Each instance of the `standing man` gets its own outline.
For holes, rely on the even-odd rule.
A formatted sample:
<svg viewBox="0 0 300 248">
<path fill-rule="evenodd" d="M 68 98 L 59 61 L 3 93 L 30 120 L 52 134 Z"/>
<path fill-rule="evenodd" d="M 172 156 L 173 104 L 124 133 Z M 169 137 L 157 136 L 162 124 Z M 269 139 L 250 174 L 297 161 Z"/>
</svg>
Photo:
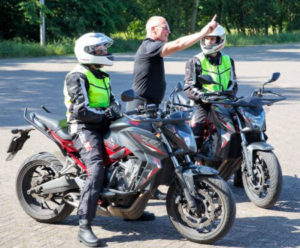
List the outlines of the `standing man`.
<svg viewBox="0 0 300 248">
<path fill-rule="evenodd" d="M 101 33 L 87 33 L 76 40 L 74 51 L 79 64 L 66 76 L 64 87 L 65 102 L 67 109 L 67 118 L 69 126 L 69 131 L 72 136 L 73 142 L 88 170 L 88 175 L 82 192 L 78 209 L 79 225 L 78 240 L 88 246 L 97 248 L 100 244 L 100 240 L 96 237 L 91 228 L 92 221 L 95 216 L 98 200 L 103 187 L 104 177 L 103 150 L 103 134 L 107 129 L 111 120 L 117 119 L 118 115 L 110 106 L 116 102 L 111 90 L 109 75 L 103 70 L 103 66 L 111 66 L 113 63 L 113 56 L 107 52 L 107 48 L 112 45 L 113 40 Z"/>
<path fill-rule="evenodd" d="M 168 42 L 168 37 L 171 32 L 167 21 L 164 17 L 158 16 L 154 16 L 149 19 L 146 24 L 146 36 L 139 48 L 136 54 L 134 64 L 134 81 L 132 87 L 138 95 L 146 99 L 148 103 L 156 104 L 159 105 L 163 99 L 165 94 L 166 86 L 164 64 L 163 58 L 174 53 L 185 49 L 193 45 L 198 42 L 208 34 L 214 31 L 218 24 L 215 20 L 216 18 L 216 14 L 210 22 L 197 33 L 181 37 L 173 41 Z M 136 108 L 144 102 L 137 100 L 127 103 L 127 111 Z M 159 199 L 164 199 L 167 197 L 157 190 L 154 195 L 154 198 Z"/>
</svg>

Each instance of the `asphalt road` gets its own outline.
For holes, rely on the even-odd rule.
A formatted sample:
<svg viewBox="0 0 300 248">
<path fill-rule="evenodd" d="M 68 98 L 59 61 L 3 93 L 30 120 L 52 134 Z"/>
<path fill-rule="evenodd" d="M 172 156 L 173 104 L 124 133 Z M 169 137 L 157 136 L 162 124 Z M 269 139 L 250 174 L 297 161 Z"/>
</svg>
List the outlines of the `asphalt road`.
<svg viewBox="0 0 300 248">
<path fill-rule="evenodd" d="M 286 96 L 286 100 L 267 108 L 267 134 L 269 138 L 269 143 L 275 147 L 275 152 L 282 166 L 283 178 L 283 189 L 279 200 L 274 207 L 268 210 L 255 207 L 247 198 L 242 189 L 235 188 L 229 181 L 237 203 L 237 214 L 235 223 L 227 235 L 212 246 L 206 246 L 193 243 L 182 238 L 176 231 L 171 224 L 166 213 L 164 201 L 151 200 L 147 210 L 156 214 L 156 220 L 151 222 L 125 222 L 116 218 L 96 217 L 94 229 L 95 233 L 102 238 L 105 245 L 111 247 L 215 247 L 300 247 L 300 170 L 299 133 L 300 119 L 300 44 L 282 45 L 229 48 L 224 50 L 235 60 L 239 86 L 239 95 L 246 95 L 267 80 L 273 72 L 281 72 L 279 80 L 267 86 Z M 52 57 L 50 58 L 18 59 L 0 60 L 0 212 L 0 248 L 18 247 L 22 248 L 29 247 L 85 247 L 77 242 L 77 219 L 74 213 L 60 224 L 52 225 L 38 223 L 26 215 L 20 207 L 15 195 L 15 179 L 18 168 L 26 157 L 40 151 L 49 151 L 60 157 L 57 147 L 37 132 L 32 132 L 32 136 L 23 149 L 12 162 L 5 162 L 7 147 L 11 138 L 10 129 L 27 125 L 22 116 L 25 107 L 36 110 L 40 110 L 40 106 L 44 105 L 57 115 L 64 116 L 65 112 L 62 93 L 64 77 L 76 64 L 74 57 Z M 111 75 L 113 92 L 118 96 L 124 90 L 131 87 L 134 54 L 117 54 L 114 66 L 105 68 Z M 166 95 L 168 95 L 177 82 L 183 80 L 184 75 L 185 61 L 199 51 L 189 50 L 177 54 L 166 59 L 165 66 L 168 86 Z"/>
</svg>

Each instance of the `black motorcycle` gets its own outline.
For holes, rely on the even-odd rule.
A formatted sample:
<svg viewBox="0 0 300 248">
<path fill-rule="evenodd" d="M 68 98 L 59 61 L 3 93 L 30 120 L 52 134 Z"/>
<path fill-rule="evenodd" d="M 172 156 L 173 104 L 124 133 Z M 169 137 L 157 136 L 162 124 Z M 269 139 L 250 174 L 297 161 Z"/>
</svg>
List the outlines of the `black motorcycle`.
<svg viewBox="0 0 300 248">
<path fill-rule="evenodd" d="M 194 157 L 200 164 L 204 164 L 218 170 L 220 176 L 225 180 L 229 180 L 235 172 L 236 174 L 234 181 L 234 185 L 243 185 L 248 198 L 257 206 L 263 208 L 269 208 L 275 204 L 281 193 L 282 181 L 282 174 L 280 164 L 273 151 L 273 147 L 267 143 L 265 112 L 263 106 L 272 104 L 285 99 L 285 97 L 270 90 L 266 90 L 264 86 L 269 83 L 276 81 L 279 77 L 281 73 L 274 73 L 269 81 L 263 84 L 262 88 L 256 89 L 249 97 L 237 97 L 233 95 L 231 91 L 210 92 L 204 93 L 202 98 L 206 103 L 210 103 L 211 107 L 208 116 L 204 133 L 203 143 L 198 154 Z M 186 109 L 191 107 L 191 103 L 181 93 L 183 87 L 179 85 L 175 91 L 171 94 L 172 101 L 177 103 L 173 105 L 173 109 Z M 209 75 L 200 76 L 200 80 L 205 84 L 216 84 Z M 195 120 L 192 118 L 190 125 L 193 126 Z"/>
<path fill-rule="evenodd" d="M 112 123 L 104 138 L 105 156 L 104 163 L 106 168 L 104 189 L 99 198 L 97 213 L 104 216 L 115 216 L 125 219 L 136 219 L 141 216 L 149 200 L 152 193 L 160 185 L 168 185 L 168 190 L 166 204 L 168 216 L 175 227 L 183 236 L 192 241 L 200 243 L 212 243 L 223 237 L 230 229 L 235 219 L 235 202 L 227 183 L 219 176 L 217 171 L 207 166 L 195 166 L 188 155 L 196 152 L 196 146 L 193 133 L 187 122 L 189 113 L 182 111 L 173 112 L 167 103 L 164 110 L 157 109 L 156 105 L 149 105 L 145 104 L 144 107 L 122 114 L 120 118 Z M 74 207 L 78 207 L 80 195 L 87 176 L 87 170 L 72 142 L 65 123 L 53 118 L 51 114 L 40 114 L 25 110 L 25 118 L 32 126 L 57 144 L 65 158 L 64 162 L 59 161 L 54 155 L 47 152 L 42 152 L 33 155 L 26 159 L 20 168 L 17 175 L 16 188 L 19 201 L 25 212 L 30 216 L 40 222 L 53 223 L 61 221 L 71 214 Z M 29 137 L 29 133 L 33 128 L 12 131 L 18 135 L 13 138 L 8 150 L 10 160 L 18 152 Z M 138 98 L 133 91 L 123 92 L 121 98 L 124 102 Z"/>
</svg>

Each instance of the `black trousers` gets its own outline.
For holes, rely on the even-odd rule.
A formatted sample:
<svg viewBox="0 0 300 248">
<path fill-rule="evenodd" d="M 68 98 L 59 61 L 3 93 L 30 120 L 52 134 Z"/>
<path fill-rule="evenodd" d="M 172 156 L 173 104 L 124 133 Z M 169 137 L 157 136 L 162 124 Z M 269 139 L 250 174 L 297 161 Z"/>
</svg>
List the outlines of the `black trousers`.
<svg viewBox="0 0 300 248">
<path fill-rule="evenodd" d="M 80 126 L 76 133 L 72 135 L 72 139 L 76 148 L 79 152 L 81 158 L 83 162 L 86 166 L 88 171 L 88 176 L 83 189 L 81 195 L 78 211 L 77 213 L 80 219 L 86 219 L 90 222 L 95 217 L 96 211 L 99 195 L 103 188 L 104 176 L 105 171 L 104 167 L 103 158 L 103 134 L 101 130 L 97 129 L 86 128 L 85 126 Z"/>
<path fill-rule="evenodd" d="M 198 151 L 200 148 L 201 150 L 201 147 L 203 142 L 203 138 L 204 130 L 207 118 L 208 113 L 210 109 L 210 104 L 200 103 L 195 105 L 195 111 L 193 115 L 193 123 L 192 128 L 197 146 Z"/>
</svg>

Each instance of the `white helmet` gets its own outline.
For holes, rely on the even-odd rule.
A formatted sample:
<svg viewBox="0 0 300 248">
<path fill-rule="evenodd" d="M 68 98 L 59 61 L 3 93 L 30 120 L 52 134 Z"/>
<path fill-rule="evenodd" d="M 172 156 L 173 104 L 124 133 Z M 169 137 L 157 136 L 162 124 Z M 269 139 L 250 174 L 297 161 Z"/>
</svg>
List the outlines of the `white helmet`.
<svg viewBox="0 0 300 248">
<path fill-rule="evenodd" d="M 210 33 L 200 40 L 200 46 L 202 50 L 202 52 L 206 55 L 212 54 L 222 50 L 225 45 L 226 41 L 226 33 L 224 29 L 221 25 L 218 25 L 214 31 Z M 205 45 L 204 41 L 205 37 L 209 37 L 207 36 L 215 36 L 217 37 L 217 41 L 216 44 L 210 45 Z"/>
<path fill-rule="evenodd" d="M 114 58 L 112 54 L 107 53 L 107 48 L 111 46 L 113 44 L 113 40 L 107 36 L 101 33 L 88 33 L 83 35 L 76 40 L 74 51 L 78 61 L 82 64 L 84 64 L 109 65 L 107 66 L 113 65 L 113 62 Z"/>
</svg>

